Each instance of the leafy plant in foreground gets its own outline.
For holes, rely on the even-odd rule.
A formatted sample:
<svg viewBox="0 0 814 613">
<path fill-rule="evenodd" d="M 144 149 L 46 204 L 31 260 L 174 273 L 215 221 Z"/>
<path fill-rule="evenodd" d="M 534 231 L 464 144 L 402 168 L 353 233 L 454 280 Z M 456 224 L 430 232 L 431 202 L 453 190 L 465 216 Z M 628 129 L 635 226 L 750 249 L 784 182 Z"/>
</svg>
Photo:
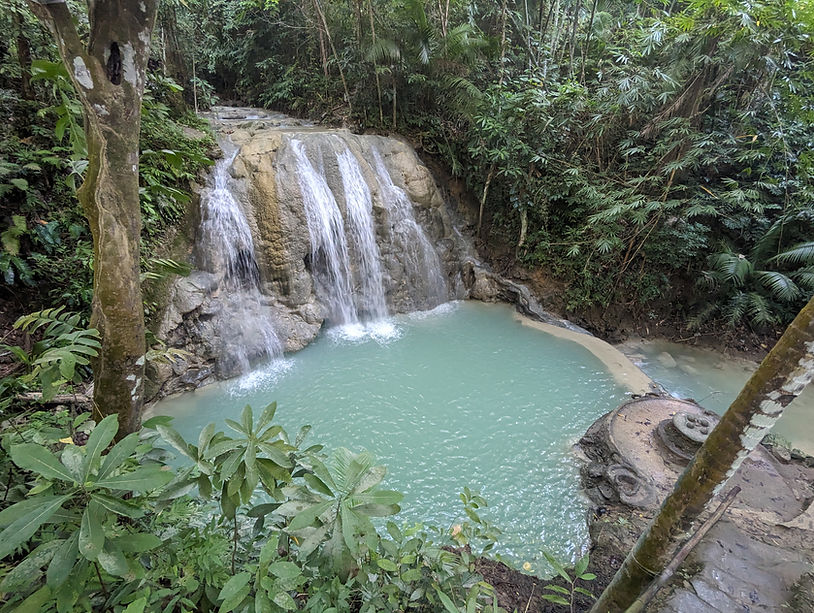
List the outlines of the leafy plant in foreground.
<svg viewBox="0 0 814 613">
<path fill-rule="evenodd" d="M 543 594 L 542 598 L 551 602 L 567 606 L 570 608 L 571 613 L 575 612 L 575 595 L 580 594 L 594 600 L 596 598 L 590 591 L 575 584 L 578 580 L 587 581 L 592 581 L 597 578 L 595 574 L 586 572 L 589 564 L 589 554 L 586 553 L 575 565 L 573 578 L 565 569 L 564 566 L 557 561 L 550 553 L 544 552 L 545 558 L 555 571 L 561 577 L 566 581 L 568 588 L 553 584 L 548 584 L 543 588 L 557 593 L 553 594 Z"/>
<path fill-rule="evenodd" d="M 58 611 L 72 610 L 81 594 L 77 586 L 98 578 L 102 592 L 106 591 L 100 571 L 130 581 L 144 575 L 145 569 L 137 554 L 154 549 L 162 543 L 156 535 L 131 529 L 130 520 L 136 520 L 145 514 L 144 499 L 150 492 L 161 488 L 172 479 L 172 474 L 155 464 L 135 465 L 130 459 L 139 444 L 138 434 L 130 434 L 104 454 L 118 430 L 117 416 L 108 416 L 94 428 L 84 446 L 66 445 L 58 455 L 38 443 L 24 443 L 11 446 L 11 458 L 17 466 L 32 473 L 34 477 L 33 487 L 28 491 L 26 498 L 0 512 L 0 560 L 12 555 L 46 525 L 50 534 L 7 574 L 0 585 L 0 591 L 9 592 L 38 580 L 45 574 L 45 584 L 25 600 L 30 604 L 56 598 Z"/>
</svg>

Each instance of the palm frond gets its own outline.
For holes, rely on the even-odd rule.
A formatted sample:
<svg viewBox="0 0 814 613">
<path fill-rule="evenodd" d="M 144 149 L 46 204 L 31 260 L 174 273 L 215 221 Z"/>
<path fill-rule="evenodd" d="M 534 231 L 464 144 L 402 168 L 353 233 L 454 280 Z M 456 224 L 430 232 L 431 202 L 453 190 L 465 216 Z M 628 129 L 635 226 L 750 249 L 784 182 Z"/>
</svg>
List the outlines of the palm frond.
<svg viewBox="0 0 814 613">
<path fill-rule="evenodd" d="M 719 274 L 727 281 L 731 282 L 737 287 L 742 287 L 754 270 L 753 264 L 743 255 L 723 252 L 715 254 L 710 257 L 710 264 L 715 272 Z"/>
<path fill-rule="evenodd" d="M 367 61 L 380 63 L 395 64 L 401 61 L 401 50 L 398 44 L 392 40 L 380 38 L 367 49 L 365 56 Z"/>
<path fill-rule="evenodd" d="M 763 270 L 754 272 L 754 277 L 767 289 L 771 292 L 773 298 L 786 302 L 790 302 L 795 300 L 800 297 L 801 291 L 791 278 L 780 272 L 776 271 L 767 271 Z"/>
<path fill-rule="evenodd" d="M 774 310 L 768 300 L 762 295 L 756 292 L 750 292 L 747 296 L 748 312 L 749 318 L 752 323 L 760 327 L 764 327 L 776 324 L 778 319 L 774 313 Z"/>
<path fill-rule="evenodd" d="M 805 265 L 814 264 L 814 241 L 808 241 L 794 246 L 769 259 L 780 264 Z"/>
</svg>

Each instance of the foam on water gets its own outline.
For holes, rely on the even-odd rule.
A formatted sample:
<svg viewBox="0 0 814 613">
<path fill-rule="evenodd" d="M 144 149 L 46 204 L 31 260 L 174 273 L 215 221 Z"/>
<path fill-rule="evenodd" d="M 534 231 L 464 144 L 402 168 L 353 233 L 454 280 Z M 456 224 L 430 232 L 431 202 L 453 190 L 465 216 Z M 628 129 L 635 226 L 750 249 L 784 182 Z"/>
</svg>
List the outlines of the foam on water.
<svg viewBox="0 0 814 613">
<path fill-rule="evenodd" d="M 363 324 L 361 323 L 347 324 L 330 328 L 327 332 L 328 337 L 335 343 L 360 343 L 369 341 L 373 341 L 383 344 L 398 339 L 401 335 L 401 330 L 393 318 L 386 320 L 378 320 Z"/>
</svg>

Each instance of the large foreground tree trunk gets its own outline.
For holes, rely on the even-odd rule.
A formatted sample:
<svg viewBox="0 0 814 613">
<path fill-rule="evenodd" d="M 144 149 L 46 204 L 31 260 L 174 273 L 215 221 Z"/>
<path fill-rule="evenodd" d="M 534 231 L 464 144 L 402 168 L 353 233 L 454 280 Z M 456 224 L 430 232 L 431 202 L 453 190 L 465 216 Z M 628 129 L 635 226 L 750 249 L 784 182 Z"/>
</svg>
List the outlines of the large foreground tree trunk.
<svg viewBox="0 0 814 613">
<path fill-rule="evenodd" d="M 627 610 L 653 579 L 659 575 L 670 561 L 680 540 L 692 532 L 700 516 L 709 514 L 714 504 L 714 499 L 750 452 L 754 449 L 792 400 L 799 395 L 814 376 L 814 298 L 801 311 L 734 401 L 678 480 L 673 491 L 664 502 L 659 512 L 628 555 L 623 564 L 592 609 L 593 613 L 615 613 Z"/>
<path fill-rule="evenodd" d="M 91 325 L 100 331 L 102 344 L 98 358 L 94 361 L 94 412 L 98 415 L 118 414 L 121 434 L 138 428 L 143 401 L 145 354 L 145 327 L 139 273 L 139 242 L 141 226 L 138 177 L 140 114 L 150 42 L 157 9 L 157 0 L 98 0 L 89 3 L 90 34 L 86 45 L 79 37 L 65 0 L 49 0 L 44 4 L 34 3 L 36 11 L 50 27 L 82 104 L 87 138 L 89 166 L 78 196 L 89 222 L 94 241 L 94 292 Z"/>
</svg>

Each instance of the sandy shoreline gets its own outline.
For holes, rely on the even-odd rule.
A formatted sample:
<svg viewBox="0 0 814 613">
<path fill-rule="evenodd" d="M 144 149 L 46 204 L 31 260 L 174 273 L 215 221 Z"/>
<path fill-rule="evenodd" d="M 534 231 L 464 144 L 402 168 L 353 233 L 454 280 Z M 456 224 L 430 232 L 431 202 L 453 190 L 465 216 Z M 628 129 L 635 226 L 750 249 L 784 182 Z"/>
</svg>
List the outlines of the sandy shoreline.
<svg viewBox="0 0 814 613">
<path fill-rule="evenodd" d="M 626 356 L 619 350 L 600 338 L 561 327 L 536 321 L 529 318 L 519 313 L 515 313 L 515 319 L 523 325 L 533 328 L 551 335 L 577 343 L 589 350 L 593 355 L 603 362 L 617 382 L 627 388 L 633 393 L 642 395 L 657 390 L 656 384 Z"/>
</svg>

